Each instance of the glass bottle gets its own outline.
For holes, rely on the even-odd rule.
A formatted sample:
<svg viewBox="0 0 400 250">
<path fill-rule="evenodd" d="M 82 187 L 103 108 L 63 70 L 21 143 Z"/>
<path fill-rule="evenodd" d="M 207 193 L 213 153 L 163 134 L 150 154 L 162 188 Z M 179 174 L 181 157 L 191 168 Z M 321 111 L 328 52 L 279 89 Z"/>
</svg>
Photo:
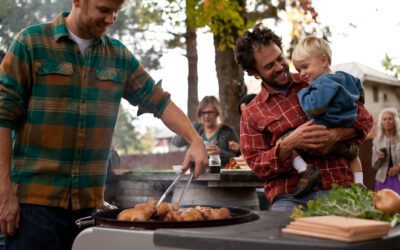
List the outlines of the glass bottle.
<svg viewBox="0 0 400 250">
<path fill-rule="evenodd" d="M 209 173 L 220 173 L 221 166 L 221 162 L 220 155 L 218 154 L 212 154 L 214 155 L 210 155 L 208 161 L 209 169 Z"/>
</svg>

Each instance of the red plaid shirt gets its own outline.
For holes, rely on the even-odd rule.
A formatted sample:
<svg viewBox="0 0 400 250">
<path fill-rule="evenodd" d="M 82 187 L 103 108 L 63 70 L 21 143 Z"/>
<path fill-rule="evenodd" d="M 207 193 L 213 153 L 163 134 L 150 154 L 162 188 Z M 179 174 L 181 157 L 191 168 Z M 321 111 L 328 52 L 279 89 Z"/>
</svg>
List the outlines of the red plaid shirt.
<svg viewBox="0 0 400 250">
<path fill-rule="evenodd" d="M 304 114 L 298 101 L 297 95 L 298 91 L 308 85 L 302 82 L 296 81 L 297 75 L 293 75 L 294 82 L 284 93 L 266 88 L 263 85 L 260 92 L 246 108 L 242 114 L 240 126 L 240 145 L 242 153 L 249 166 L 260 178 L 265 179 L 264 192 L 269 200 L 273 201 L 276 196 L 291 193 L 298 181 L 298 175 L 296 171 L 292 166 L 292 157 L 280 163 L 276 141 L 286 132 L 296 128 L 308 120 L 305 114 Z M 322 157 L 315 159 L 305 159 L 307 163 L 312 164 L 319 168 L 322 172 L 322 189 L 330 189 L 333 183 L 340 186 L 347 186 L 351 184 L 353 180 L 353 176 L 349 166 L 348 161 L 343 158 L 328 159 L 327 157 Z M 372 117 L 361 102 L 358 108 L 357 120 L 353 126 L 358 132 L 357 137 L 352 139 L 351 143 L 356 144 L 360 144 L 372 127 L 373 123 Z"/>
</svg>

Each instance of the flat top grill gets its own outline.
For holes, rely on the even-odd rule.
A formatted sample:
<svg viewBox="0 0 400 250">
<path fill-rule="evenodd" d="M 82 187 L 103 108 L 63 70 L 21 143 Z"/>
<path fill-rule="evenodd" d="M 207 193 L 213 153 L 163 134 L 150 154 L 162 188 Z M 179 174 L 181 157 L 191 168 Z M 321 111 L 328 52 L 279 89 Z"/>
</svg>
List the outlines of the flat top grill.
<svg viewBox="0 0 400 250">
<path fill-rule="evenodd" d="M 281 228 L 285 227 L 290 221 L 288 213 L 276 212 L 266 211 L 268 212 L 257 212 L 261 219 L 241 224 L 216 227 L 194 228 L 170 229 L 142 230 L 131 230 L 124 228 L 93 227 L 85 230 L 78 236 L 73 246 L 73 250 L 93 249 L 100 250 L 113 249 L 111 250 L 140 249 L 152 250 L 155 249 L 224 249 L 228 250 L 237 249 L 249 249 L 256 250 L 260 249 L 299 250 L 319 249 L 323 250 L 342 249 L 363 250 L 400 249 L 400 227 L 393 228 L 389 235 L 381 239 L 349 244 L 343 242 L 300 236 L 281 233 Z"/>
</svg>

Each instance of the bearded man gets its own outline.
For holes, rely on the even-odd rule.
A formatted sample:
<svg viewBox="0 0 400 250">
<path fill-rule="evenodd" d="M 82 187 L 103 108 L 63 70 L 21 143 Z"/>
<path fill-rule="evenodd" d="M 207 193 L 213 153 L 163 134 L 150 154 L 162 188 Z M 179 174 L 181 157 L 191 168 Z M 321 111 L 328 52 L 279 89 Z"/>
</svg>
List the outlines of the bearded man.
<svg viewBox="0 0 400 250">
<path fill-rule="evenodd" d="M 328 129 L 324 126 L 315 124 L 308 120 L 299 103 L 297 93 L 309 84 L 301 80 L 298 74 L 290 74 L 288 63 L 283 53 L 281 39 L 271 30 L 259 24 L 250 31 L 246 31 L 238 40 L 235 47 L 236 59 L 241 68 L 250 75 L 261 80 L 261 90 L 258 94 L 247 106 L 241 116 L 240 129 L 240 146 L 242 154 L 250 167 L 259 177 L 265 180 L 264 193 L 272 204 L 271 211 L 292 211 L 295 206 L 300 204 L 305 206 L 307 201 L 330 190 L 334 184 L 340 186 L 350 186 L 353 181 L 353 175 L 348 162 L 345 158 L 325 155 L 337 141 L 345 141 L 351 144 L 360 144 L 364 139 L 372 127 L 373 121 L 372 116 L 365 108 L 362 102 L 358 102 L 357 120 L 351 128 L 340 128 Z M 294 189 L 301 179 L 293 166 L 294 151 L 302 150 L 308 153 L 305 161 L 319 169 L 322 173 L 320 185 L 312 186 L 312 192 L 300 198 L 294 197 Z M 287 135 L 282 139 L 283 135 Z"/>
</svg>

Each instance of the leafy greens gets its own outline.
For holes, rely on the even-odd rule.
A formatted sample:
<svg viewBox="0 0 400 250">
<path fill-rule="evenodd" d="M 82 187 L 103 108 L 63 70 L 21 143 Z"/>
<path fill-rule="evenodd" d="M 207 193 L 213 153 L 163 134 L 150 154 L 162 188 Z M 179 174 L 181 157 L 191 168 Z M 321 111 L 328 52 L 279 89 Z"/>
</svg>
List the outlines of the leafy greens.
<svg viewBox="0 0 400 250">
<path fill-rule="evenodd" d="M 303 217 L 315 216 L 334 215 L 367 219 L 386 221 L 391 222 L 392 227 L 400 221 L 400 215 L 396 214 L 392 216 L 385 214 L 381 211 L 375 208 L 373 204 L 373 192 L 354 183 L 351 187 L 340 187 L 336 186 L 330 191 L 324 195 L 308 201 L 306 207 L 300 205 L 295 208 L 291 216 L 292 219 Z"/>
</svg>

